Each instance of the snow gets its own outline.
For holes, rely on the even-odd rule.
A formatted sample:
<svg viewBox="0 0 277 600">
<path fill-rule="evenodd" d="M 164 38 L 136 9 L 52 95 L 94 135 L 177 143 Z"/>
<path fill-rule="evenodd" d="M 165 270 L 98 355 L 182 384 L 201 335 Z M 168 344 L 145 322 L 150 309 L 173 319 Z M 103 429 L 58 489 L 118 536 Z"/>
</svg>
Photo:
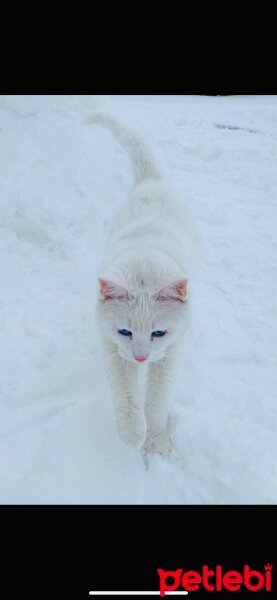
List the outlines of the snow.
<svg viewBox="0 0 277 600">
<path fill-rule="evenodd" d="M 1 96 L 0 101 L 0 191 L 1 203 L 0 238 L 0 353 L 0 503 L 133 503 L 138 504 L 277 503 L 277 429 L 276 288 L 277 96 L 232 96 L 228 97 L 164 96 Z M 194 321 L 187 341 L 185 357 L 170 422 L 174 447 L 171 458 L 152 455 L 147 466 L 138 450 L 125 446 L 117 436 L 111 395 L 104 374 L 94 313 L 97 269 L 112 220 L 131 187 L 132 173 L 128 157 L 105 130 L 98 127 L 82 127 L 81 118 L 94 109 L 105 108 L 141 131 L 165 169 L 169 181 L 182 198 L 196 222 L 203 239 L 204 257 L 194 295 Z"/>
</svg>

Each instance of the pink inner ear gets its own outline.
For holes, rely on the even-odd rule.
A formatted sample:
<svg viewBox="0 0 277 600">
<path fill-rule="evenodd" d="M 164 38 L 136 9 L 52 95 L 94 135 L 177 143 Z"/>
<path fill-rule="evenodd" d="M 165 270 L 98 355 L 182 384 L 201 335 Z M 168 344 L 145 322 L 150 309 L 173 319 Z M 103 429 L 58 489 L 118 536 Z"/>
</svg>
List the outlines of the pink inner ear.
<svg viewBox="0 0 277 600">
<path fill-rule="evenodd" d="M 177 284 L 177 286 L 176 286 L 181 296 L 184 298 L 186 297 L 187 291 L 188 280 L 186 279 L 182 280 L 180 280 Z"/>
<path fill-rule="evenodd" d="M 128 298 L 128 292 L 126 288 L 115 282 L 105 279 L 99 278 L 99 284 L 100 292 L 103 298 L 106 299 L 113 299 Z"/>
<path fill-rule="evenodd" d="M 157 300 L 178 300 L 184 302 L 187 294 L 188 279 L 182 279 L 174 282 L 166 286 L 160 290 L 157 296 Z"/>
</svg>

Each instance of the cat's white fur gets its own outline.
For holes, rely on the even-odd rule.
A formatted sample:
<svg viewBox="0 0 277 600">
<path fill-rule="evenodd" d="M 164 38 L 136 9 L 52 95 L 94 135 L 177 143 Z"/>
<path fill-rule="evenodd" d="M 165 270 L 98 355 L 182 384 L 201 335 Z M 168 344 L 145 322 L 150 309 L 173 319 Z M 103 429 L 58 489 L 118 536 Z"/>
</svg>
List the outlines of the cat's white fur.
<svg viewBox="0 0 277 600">
<path fill-rule="evenodd" d="M 188 292 L 195 271 L 198 253 L 198 242 L 194 227 L 182 204 L 168 185 L 150 150 L 135 131 L 124 125 L 111 115 L 104 113 L 93 113 L 87 117 L 85 123 L 96 123 L 108 128 L 115 138 L 127 151 L 132 161 L 134 174 L 134 187 L 113 224 L 105 256 L 100 267 L 99 278 L 99 298 L 97 302 L 97 317 L 103 342 L 104 357 L 113 394 L 119 435 L 128 444 L 166 455 L 170 452 L 171 444 L 167 429 L 169 405 L 174 392 L 178 372 L 181 362 L 185 335 L 189 322 L 189 305 Z M 144 371 L 146 375 L 146 389 L 145 398 L 141 398 L 139 379 Z M 163 337 L 151 338 L 152 331 L 167 331 Z M 132 331 L 132 336 L 125 337 L 117 332 L 121 329 Z M 140 357 L 148 357 L 142 364 L 136 360 Z"/>
</svg>

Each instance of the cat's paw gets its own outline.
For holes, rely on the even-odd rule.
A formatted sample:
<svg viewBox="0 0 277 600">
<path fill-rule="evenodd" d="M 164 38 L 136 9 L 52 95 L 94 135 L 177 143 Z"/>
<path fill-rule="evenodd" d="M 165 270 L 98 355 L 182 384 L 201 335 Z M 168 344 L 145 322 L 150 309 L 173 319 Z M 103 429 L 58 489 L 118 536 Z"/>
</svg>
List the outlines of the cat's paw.
<svg viewBox="0 0 277 600">
<path fill-rule="evenodd" d="M 146 440 L 144 444 L 144 448 L 147 452 L 152 453 L 158 453 L 164 456 L 168 456 L 171 451 L 171 447 L 172 447 L 170 438 L 166 430 L 160 430 L 151 430 L 147 432 L 147 436 Z"/>
<path fill-rule="evenodd" d="M 131 407 L 127 407 L 129 408 L 117 412 L 117 422 L 118 432 L 120 437 L 122 441 L 129 445 L 139 448 L 143 445 L 146 437 L 146 422 L 144 414 L 142 408 Z"/>
</svg>

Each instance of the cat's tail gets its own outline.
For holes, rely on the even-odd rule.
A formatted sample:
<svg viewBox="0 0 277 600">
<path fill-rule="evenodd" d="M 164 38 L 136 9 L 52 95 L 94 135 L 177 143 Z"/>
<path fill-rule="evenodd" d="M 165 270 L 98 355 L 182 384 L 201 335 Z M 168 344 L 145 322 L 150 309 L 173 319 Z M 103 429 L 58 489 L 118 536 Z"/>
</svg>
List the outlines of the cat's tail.
<svg viewBox="0 0 277 600">
<path fill-rule="evenodd" d="M 95 123 L 101 125 L 109 130 L 113 136 L 124 148 L 127 152 L 132 162 L 134 173 L 135 183 L 138 183 L 146 178 L 163 179 L 163 172 L 157 164 L 151 151 L 145 143 L 140 137 L 139 134 L 108 113 L 104 112 L 94 112 L 87 116 L 82 123 L 87 124 L 91 124 Z"/>
</svg>

